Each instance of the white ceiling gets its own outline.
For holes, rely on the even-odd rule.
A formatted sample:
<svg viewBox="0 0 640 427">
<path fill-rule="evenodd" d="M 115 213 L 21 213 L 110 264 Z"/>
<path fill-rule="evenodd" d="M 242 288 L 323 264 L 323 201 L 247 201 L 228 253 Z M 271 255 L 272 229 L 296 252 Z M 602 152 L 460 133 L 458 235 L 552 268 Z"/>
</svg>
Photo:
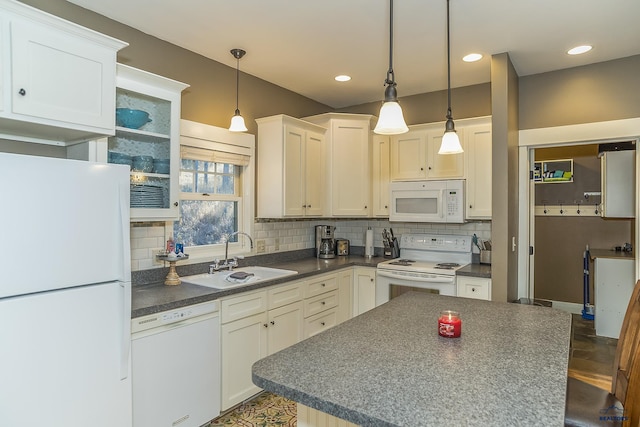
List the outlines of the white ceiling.
<svg viewBox="0 0 640 427">
<path fill-rule="evenodd" d="M 237 62 L 229 52 L 231 48 L 242 48 L 248 53 L 240 62 L 240 70 L 335 108 L 382 100 L 389 57 L 389 0 L 67 0 L 73 3 L 235 68 Z M 518 74 L 523 76 L 640 54 L 640 0 L 451 0 L 452 87 L 488 82 L 490 78 L 490 55 L 508 52 Z M 395 0 L 394 5 L 394 67 L 399 97 L 446 89 L 446 0 Z M 567 49 L 582 44 L 593 44 L 594 50 L 578 57 L 566 55 Z M 464 63 L 460 57 L 471 52 L 483 53 L 484 58 L 476 63 Z M 332 78 L 338 74 L 350 74 L 352 81 L 338 84 Z"/>
</svg>

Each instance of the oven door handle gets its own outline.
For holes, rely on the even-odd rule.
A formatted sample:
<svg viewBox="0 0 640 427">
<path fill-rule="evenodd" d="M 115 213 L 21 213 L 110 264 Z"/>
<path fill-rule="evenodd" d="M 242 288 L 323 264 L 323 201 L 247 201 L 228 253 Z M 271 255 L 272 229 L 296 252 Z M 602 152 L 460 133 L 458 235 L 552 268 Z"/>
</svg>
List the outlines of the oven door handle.
<svg viewBox="0 0 640 427">
<path fill-rule="evenodd" d="M 383 277 L 401 280 L 406 280 L 418 282 L 433 283 L 455 283 L 455 276 L 447 277 L 440 276 L 434 277 L 423 277 L 409 276 L 405 276 L 383 271 L 377 270 L 376 274 Z"/>
</svg>

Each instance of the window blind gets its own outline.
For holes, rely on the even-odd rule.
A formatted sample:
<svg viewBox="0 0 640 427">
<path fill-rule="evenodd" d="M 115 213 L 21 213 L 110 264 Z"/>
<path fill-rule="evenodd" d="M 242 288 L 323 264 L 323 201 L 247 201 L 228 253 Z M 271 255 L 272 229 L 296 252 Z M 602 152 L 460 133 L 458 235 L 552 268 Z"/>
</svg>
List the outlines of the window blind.
<svg viewBox="0 0 640 427">
<path fill-rule="evenodd" d="M 180 157 L 185 159 L 231 164 L 238 166 L 247 167 L 250 163 L 250 156 L 236 153 L 233 153 L 216 150 L 211 150 L 188 146 L 182 145 L 181 150 Z"/>
</svg>

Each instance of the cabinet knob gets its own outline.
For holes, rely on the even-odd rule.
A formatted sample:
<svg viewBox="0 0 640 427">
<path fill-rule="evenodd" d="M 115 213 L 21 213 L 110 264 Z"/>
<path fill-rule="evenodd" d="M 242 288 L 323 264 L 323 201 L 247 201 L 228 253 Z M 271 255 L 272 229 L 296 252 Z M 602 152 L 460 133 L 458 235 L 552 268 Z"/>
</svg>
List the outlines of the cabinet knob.
<svg viewBox="0 0 640 427">
<path fill-rule="evenodd" d="M 419 169 L 422 171 L 424 171 L 424 168 L 422 167 Z"/>
<path fill-rule="evenodd" d="M 306 208 L 308 206 L 306 205 L 302 205 L 302 208 Z"/>
<path fill-rule="evenodd" d="M 269 326 L 267 325 L 269 324 L 265 323 L 262 325 L 266 328 Z"/>
<path fill-rule="evenodd" d="M 270 321 L 271 325 L 275 325 L 275 321 L 271 321 L 271 323 Z"/>
<path fill-rule="evenodd" d="M 311 205 L 306 206 L 309 208 L 311 208 Z"/>
<path fill-rule="evenodd" d="M 471 288 L 472 292 L 475 292 L 476 290 L 476 288 Z"/>
<path fill-rule="evenodd" d="M 26 90 L 24 88 L 20 88 L 22 89 L 18 89 L 20 90 L 18 91 L 19 95 L 25 96 L 26 94 Z"/>
<path fill-rule="evenodd" d="M 327 302 L 323 301 L 322 300 L 321 305 L 325 305 L 326 303 Z"/>
<path fill-rule="evenodd" d="M 178 207 L 179 203 L 178 202 L 174 202 L 174 206 L 177 207 Z"/>
<path fill-rule="evenodd" d="M 469 205 L 469 208 L 472 209 L 472 205 Z"/>
<path fill-rule="evenodd" d="M 365 205 L 364 208 L 365 209 L 369 208 Z"/>
<path fill-rule="evenodd" d="M 325 326 L 325 322 L 323 322 L 319 323 L 323 326 Z"/>
<path fill-rule="evenodd" d="M 324 283 L 322 283 L 321 286 L 324 287 L 327 285 Z"/>
<path fill-rule="evenodd" d="M 429 165 L 428 170 L 431 170 L 433 168 L 430 166 Z"/>
<path fill-rule="evenodd" d="M 388 206 L 386 205 L 383 207 L 386 209 L 388 209 Z"/>
<path fill-rule="evenodd" d="M 370 281 L 373 282 L 374 282 L 374 278 L 370 278 Z"/>
</svg>

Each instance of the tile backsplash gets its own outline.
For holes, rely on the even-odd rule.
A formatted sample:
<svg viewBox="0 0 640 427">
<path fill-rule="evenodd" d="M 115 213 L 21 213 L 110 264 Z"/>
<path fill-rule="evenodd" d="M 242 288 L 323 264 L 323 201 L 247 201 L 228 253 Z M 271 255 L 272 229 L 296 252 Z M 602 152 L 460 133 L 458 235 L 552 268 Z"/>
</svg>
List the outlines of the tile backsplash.
<svg viewBox="0 0 640 427">
<path fill-rule="evenodd" d="M 351 220 L 329 219 L 325 220 L 294 220 L 290 221 L 272 220 L 259 220 L 255 222 L 252 234 L 254 241 L 254 250 L 257 250 L 257 241 L 264 240 L 265 253 L 282 252 L 313 248 L 315 239 L 314 228 L 317 224 L 336 226 L 335 237 L 348 239 L 352 247 L 364 246 L 364 236 L 368 226 L 374 230 L 374 244 L 377 254 L 383 246 L 382 241 L 382 230 L 392 228 L 396 236 L 408 233 L 425 233 L 466 235 L 470 236 L 475 233 L 480 239 L 485 240 L 491 239 L 491 221 L 476 221 L 463 224 L 391 223 L 387 220 L 369 219 L 357 219 Z M 171 230 L 163 221 L 153 223 L 132 223 L 131 228 L 131 266 L 133 271 L 144 270 L 164 267 L 163 263 L 155 261 L 155 254 L 165 246 L 165 242 L 171 234 Z"/>
</svg>

